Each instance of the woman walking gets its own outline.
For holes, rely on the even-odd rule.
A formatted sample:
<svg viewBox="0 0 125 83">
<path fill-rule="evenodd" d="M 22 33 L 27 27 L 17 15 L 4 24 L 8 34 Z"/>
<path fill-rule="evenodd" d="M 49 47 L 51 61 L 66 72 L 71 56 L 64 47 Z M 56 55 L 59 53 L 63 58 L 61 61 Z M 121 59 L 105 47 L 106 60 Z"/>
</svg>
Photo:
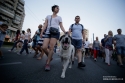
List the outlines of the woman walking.
<svg viewBox="0 0 125 83">
<path fill-rule="evenodd" d="M 100 43 L 97 36 L 96 39 L 93 43 L 94 55 L 94 60 L 97 61 L 97 58 L 100 46 Z"/>
<path fill-rule="evenodd" d="M 112 31 L 109 31 L 108 33 L 108 37 L 107 35 L 104 41 L 105 41 L 105 54 L 106 52 L 105 63 L 107 63 L 110 67 L 110 60 L 112 55 L 113 49 L 113 35 Z"/>
<path fill-rule="evenodd" d="M 48 58 L 46 62 L 45 69 L 47 71 L 51 70 L 50 69 L 50 61 L 52 60 L 53 50 L 56 43 L 60 36 L 60 33 L 59 28 L 61 28 L 61 29 L 65 34 L 65 30 L 62 23 L 62 18 L 56 14 L 59 12 L 59 6 L 58 5 L 54 5 L 53 7 L 52 5 L 52 10 L 53 14 L 52 15 L 48 15 L 46 18 L 45 23 L 45 27 L 44 25 L 43 29 L 41 33 L 41 38 L 45 29 L 46 29 L 45 38 L 43 42 L 42 50 L 43 48 L 43 50 L 46 54 L 47 56 L 48 54 Z M 49 45 L 49 52 L 47 51 L 48 47 Z"/>
<path fill-rule="evenodd" d="M 29 54 L 28 47 L 28 43 L 30 42 L 31 36 L 31 30 L 29 29 L 27 29 L 27 33 L 25 33 L 25 37 L 23 46 L 20 52 L 18 53 L 19 55 L 22 54 L 23 51 L 26 50 L 26 53 Z"/>
<path fill-rule="evenodd" d="M 14 44 L 12 48 L 10 49 L 12 50 L 7 50 L 11 52 L 13 51 L 13 50 L 17 45 L 18 42 L 19 44 L 20 36 L 20 30 L 17 30 L 15 40 L 14 39 Z"/>
<path fill-rule="evenodd" d="M 21 48 L 22 48 L 24 41 L 25 35 L 25 31 L 23 30 L 20 36 L 20 40 L 18 44 L 17 42 L 17 53 L 20 47 Z"/>
</svg>

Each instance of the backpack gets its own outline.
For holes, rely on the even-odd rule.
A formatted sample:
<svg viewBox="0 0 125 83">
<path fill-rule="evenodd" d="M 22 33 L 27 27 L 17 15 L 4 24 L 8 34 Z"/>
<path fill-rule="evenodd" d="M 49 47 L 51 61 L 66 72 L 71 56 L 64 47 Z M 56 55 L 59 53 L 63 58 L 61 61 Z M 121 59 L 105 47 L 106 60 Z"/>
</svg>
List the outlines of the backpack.
<svg viewBox="0 0 125 83">
<path fill-rule="evenodd" d="M 73 29 L 72 29 L 74 24 L 72 24 L 71 27 L 71 33 Z M 82 30 L 84 29 L 83 25 L 81 23 L 80 25 L 82 26 Z M 82 31 L 81 31 L 81 32 L 82 32 Z"/>
</svg>

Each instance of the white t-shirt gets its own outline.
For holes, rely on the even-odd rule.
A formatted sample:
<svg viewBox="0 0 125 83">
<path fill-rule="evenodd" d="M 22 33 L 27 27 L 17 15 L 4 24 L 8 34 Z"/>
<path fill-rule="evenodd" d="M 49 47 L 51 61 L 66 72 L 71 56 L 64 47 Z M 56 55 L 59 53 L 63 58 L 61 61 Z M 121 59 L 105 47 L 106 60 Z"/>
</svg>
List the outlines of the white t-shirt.
<svg viewBox="0 0 125 83">
<path fill-rule="evenodd" d="M 25 39 L 27 39 L 28 41 L 29 37 L 30 35 L 31 37 L 31 33 L 26 33 L 25 35 Z"/>
<path fill-rule="evenodd" d="M 45 18 L 48 20 L 48 24 L 46 32 L 46 34 L 49 34 L 49 31 L 50 27 L 56 28 L 60 31 L 59 27 L 59 23 L 62 22 L 62 18 L 59 16 L 57 16 L 51 19 L 51 16 L 53 15 L 49 15 Z M 51 24 L 50 26 L 50 22 L 51 20 Z"/>
<path fill-rule="evenodd" d="M 89 47 L 90 42 L 89 41 L 85 41 L 85 45 L 84 48 L 89 48 Z"/>
<path fill-rule="evenodd" d="M 22 40 L 23 41 L 25 37 L 24 33 L 23 35 L 22 33 L 21 36 L 20 40 Z"/>
</svg>

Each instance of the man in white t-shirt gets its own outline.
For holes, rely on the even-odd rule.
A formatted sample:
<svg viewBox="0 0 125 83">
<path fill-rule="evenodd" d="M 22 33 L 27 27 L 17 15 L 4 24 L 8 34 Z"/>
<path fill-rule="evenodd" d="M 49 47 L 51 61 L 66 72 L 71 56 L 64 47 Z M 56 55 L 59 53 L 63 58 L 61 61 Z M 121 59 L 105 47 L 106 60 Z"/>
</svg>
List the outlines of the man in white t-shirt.
<svg viewBox="0 0 125 83">
<path fill-rule="evenodd" d="M 87 58 L 89 54 L 89 49 L 90 41 L 89 43 L 88 39 L 87 37 L 84 45 L 85 50 L 86 48 L 86 53 L 85 54 Z"/>
</svg>

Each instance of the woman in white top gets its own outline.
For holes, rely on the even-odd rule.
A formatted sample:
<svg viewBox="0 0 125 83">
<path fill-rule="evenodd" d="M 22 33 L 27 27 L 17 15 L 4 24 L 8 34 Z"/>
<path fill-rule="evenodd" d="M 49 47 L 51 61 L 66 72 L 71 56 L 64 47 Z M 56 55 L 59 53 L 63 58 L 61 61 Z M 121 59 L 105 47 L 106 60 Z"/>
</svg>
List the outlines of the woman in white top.
<svg viewBox="0 0 125 83">
<path fill-rule="evenodd" d="M 17 45 L 17 50 L 16 53 L 18 51 L 19 47 L 22 48 L 24 42 L 25 36 L 25 31 L 23 30 L 20 36 L 20 40 L 18 44 Z"/>
<path fill-rule="evenodd" d="M 41 38 L 42 36 L 44 31 L 46 30 L 45 39 L 44 39 L 42 48 L 46 54 L 47 56 L 48 54 L 48 58 L 46 62 L 45 69 L 46 70 L 48 70 L 49 72 L 50 68 L 50 61 L 52 60 L 53 50 L 56 43 L 60 36 L 60 30 L 59 32 L 60 27 L 61 29 L 65 34 L 65 30 L 62 23 L 62 18 L 56 14 L 59 12 L 59 6 L 58 5 L 54 5 L 53 7 L 52 5 L 52 10 L 53 14 L 52 15 L 48 15 L 46 18 L 45 23 L 45 27 L 44 25 L 43 29 L 41 33 Z M 49 46 L 49 52 L 47 51 L 48 47 L 49 44 L 50 48 Z M 55 32 L 54 33 L 52 29 L 54 29 Z M 58 33 L 55 33 L 56 32 Z"/>
<path fill-rule="evenodd" d="M 31 35 L 31 30 L 29 29 L 27 29 L 27 33 L 25 33 L 24 43 L 22 48 L 20 52 L 19 54 L 18 52 L 19 55 L 22 54 L 23 51 L 26 50 L 26 53 L 29 54 L 28 47 L 28 42 L 30 41 Z"/>
</svg>

